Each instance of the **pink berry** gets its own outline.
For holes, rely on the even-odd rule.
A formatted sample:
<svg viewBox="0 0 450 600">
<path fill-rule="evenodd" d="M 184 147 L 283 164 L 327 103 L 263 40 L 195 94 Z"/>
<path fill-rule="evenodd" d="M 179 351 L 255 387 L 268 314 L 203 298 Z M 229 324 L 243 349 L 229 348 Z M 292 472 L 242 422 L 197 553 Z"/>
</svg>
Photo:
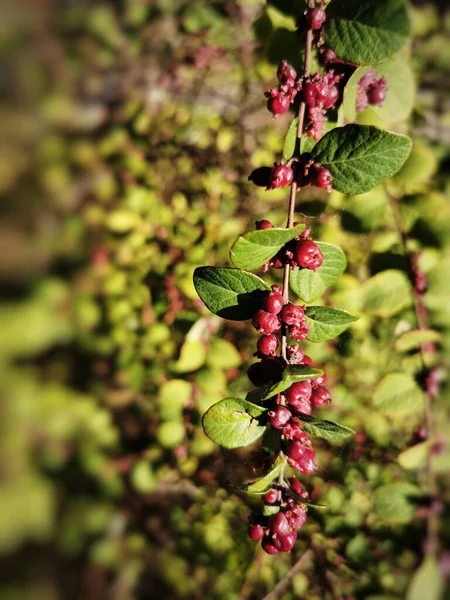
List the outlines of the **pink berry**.
<svg viewBox="0 0 450 600">
<path fill-rule="evenodd" d="M 370 68 L 360 80 L 359 79 L 358 85 L 362 86 L 363 88 L 367 89 L 373 85 L 376 81 L 376 76 L 375 72 L 373 68 Z"/>
<path fill-rule="evenodd" d="M 270 505 L 274 504 L 278 501 L 278 497 L 279 495 L 277 490 L 273 489 L 270 490 L 270 491 L 266 493 L 263 497 L 264 503 Z"/>
<path fill-rule="evenodd" d="M 320 376 L 315 379 L 311 380 L 311 384 L 313 389 L 319 386 L 321 386 L 326 382 L 327 378 L 326 374 L 324 372 L 324 374 Z"/>
<path fill-rule="evenodd" d="M 259 524 L 250 524 L 248 528 L 248 537 L 253 540 L 258 540 L 262 538 L 264 534 L 264 528 Z"/>
<path fill-rule="evenodd" d="M 302 364 L 309 366 L 314 366 L 313 363 L 312 359 L 309 356 L 305 355 L 304 356 L 302 362 Z"/>
<path fill-rule="evenodd" d="M 259 354 L 263 356 L 274 356 L 278 347 L 279 343 L 278 339 L 275 335 L 271 334 L 270 335 L 266 335 L 259 338 L 257 344 L 257 349 Z"/>
<path fill-rule="evenodd" d="M 322 107 L 325 101 L 328 96 L 328 86 L 323 82 L 313 82 L 309 81 L 304 84 L 303 91 L 304 100 L 307 105 L 312 108 L 319 106 Z"/>
<path fill-rule="evenodd" d="M 278 542 L 277 546 L 280 552 L 290 552 L 294 546 L 297 539 L 297 531 L 290 531 L 282 536 L 278 536 Z"/>
<path fill-rule="evenodd" d="M 272 292 L 277 293 L 281 295 L 282 295 L 283 291 L 283 290 L 282 286 L 278 284 L 275 284 L 271 286 L 271 288 Z"/>
<path fill-rule="evenodd" d="M 267 104 L 268 109 L 272 114 L 274 118 L 281 115 L 285 114 L 289 110 L 290 104 L 290 100 L 288 96 L 279 94 L 277 96 L 269 98 Z"/>
<path fill-rule="evenodd" d="M 333 107 L 337 101 L 339 97 L 339 91 L 337 87 L 336 86 L 332 86 L 328 88 L 328 92 L 326 97 L 324 100 L 323 104 L 323 108 L 327 109 L 327 110 Z"/>
<path fill-rule="evenodd" d="M 330 190 L 331 188 L 332 176 L 330 172 L 326 168 L 322 167 L 318 167 L 310 170 L 310 174 L 311 184 L 319 188 L 324 189 Z"/>
<path fill-rule="evenodd" d="M 285 304 L 281 312 L 281 318 L 282 322 L 286 325 L 296 325 L 300 323 L 304 318 L 304 309 L 299 306 L 291 304 Z"/>
<path fill-rule="evenodd" d="M 325 405 L 330 404 L 331 400 L 329 390 L 323 386 L 320 385 L 314 389 L 311 396 L 311 402 L 315 407 L 319 407 Z"/>
<path fill-rule="evenodd" d="M 270 313 L 260 309 L 254 314 L 252 319 L 252 323 L 256 330 L 261 334 L 268 335 L 276 331 L 281 328 L 281 323 L 280 318 L 276 315 Z"/>
<path fill-rule="evenodd" d="M 298 441 L 292 440 L 287 443 L 285 453 L 288 457 L 294 460 L 298 460 L 300 458 L 304 455 L 304 449 L 307 447 L 302 443 Z"/>
<path fill-rule="evenodd" d="M 307 12 L 306 17 L 308 23 L 311 29 L 316 30 L 320 29 L 326 20 L 326 14 L 323 9 L 319 7 L 315 7 Z"/>
<path fill-rule="evenodd" d="M 279 269 L 284 268 L 285 260 L 282 250 L 280 250 L 275 256 L 270 259 L 269 264 L 274 268 Z"/>
<path fill-rule="evenodd" d="M 280 313 L 284 305 L 284 300 L 282 295 L 277 291 L 271 291 L 265 293 L 262 299 L 261 308 L 266 311 L 272 314 L 276 314 Z"/>
<path fill-rule="evenodd" d="M 303 340 L 307 338 L 309 334 L 309 327 L 305 320 L 300 323 L 290 327 L 289 332 L 290 337 L 298 341 Z"/>
<path fill-rule="evenodd" d="M 261 544 L 262 548 L 267 554 L 272 555 L 276 554 L 279 552 L 277 548 L 273 545 L 273 541 L 271 537 L 269 536 L 264 536 Z"/>
<path fill-rule="evenodd" d="M 269 411 L 268 415 L 269 417 L 269 422 L 271 426 L 277 429 L 283 428 L 290 420 L 292 416 L 291 412 L 287 407 L 283 406 L 278 406 L 275 411 Z"/>
<path fill-rule="evenodd" d="M 302 400 L 303 402 L 307 402 L 310 400 L 312 392 L 312 387 L 310 381 L 302 381 L 293 383 L 290 388 L 285 391 L 285 397 L 287 402 L 290 403 L 294 401 Z"/>
<path fill-rule="evenodd" d="M 286 450 L 286 454 L 290 460 L 290 465 L 305 475 L 311 473 L 317 469 L 316 459 L 314 450 L 308 446 L 296 441 L 289 441 Z"/>
<path fill-rule="evenodd" d="M 294 174 L 292 168 L 281 164 L 274 167 L 271 172 L 270 177 L 269 185 L 267 188 L 268 190 L 278 188 L 284 187 L 291 184 L 293 180 Z"/>
<path fill-rule="evenodd" d="M 268 525 L 271 532 L 278 536 L 282 536 L 288 533 L 290 529 L 290 526 L 287 518 L 282 512 L 278 512 L 278 513 L 269 517 Z"/>
<path fill-rule="evenodd" d="M 295 70 L 287 61 L 283 60 L 280 64 L 277 71 L 277 77 L 281 83 L 286 83 L 291 80 L 295 80 L 297 77 L 297 73 Z"/>
<path fill-rule="evenodd" d="M 289 480 L 289 484 L 292 491 L 299 495 L 303 492 L 303 487 L 300 481 L 295 477 L 291 477 Z"/>
<path fill-rule="evenodd" d="M 263 230 L 267 229 L 272 228 L 274 227 L 270 221 L 266 220 L 260 220 L 262 221 L 258 221 L 255 223 L 257 231 L 258 230 Z"/>
<path fill-rule="evenodd" d="M 303 351 L 301 350 L 297 344 L 295 344 L 287 347 L 287 353 L 288 359 L 290 364 L 299 364 L 302 362 L 304 355 Z"/>
<path fill-rule="evenodd" d="M 369 104 L 374 105 L 378 105 L 383 103 L 386 97 L 387 87 L 380 85 L 376 86 L 369 90 L 367 95 Z"/>
<path fill-rule="evenodd" d="M 315 270 L 320 267 L 323 261 L 323 257 L 322 253 L 317 245 L 313 241 L 309 240 L 303 240 L 297 243 L 295 254 L 295 259 L 299 266 L 313 270 Z"/>
</svg>

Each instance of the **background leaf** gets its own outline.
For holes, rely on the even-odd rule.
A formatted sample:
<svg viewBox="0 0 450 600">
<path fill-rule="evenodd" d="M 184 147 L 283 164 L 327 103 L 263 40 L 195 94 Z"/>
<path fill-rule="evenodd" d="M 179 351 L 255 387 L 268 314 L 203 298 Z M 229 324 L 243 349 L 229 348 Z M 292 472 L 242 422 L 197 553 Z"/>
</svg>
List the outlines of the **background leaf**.
<svg viewBox="0 0 450 600">
<path fill-rule="evenodd" d="M 248 232 L 238 238 L 230 249 L 230 257 L 232 262 L 236 267 L 244 269 L 257 269 L 267 262 L 288 242 L 300 234 L 305 228 L 305 224 L 301 224 L 295 227 L 287 229 L 281 228 L 274 228 L 262 230 L 257 230 Z"/>
<path fill-rule="evenodd" d="M 416 511 L 416 506 L 409 500 L 419 495 L 418 489 L 412 484 L 404 482 L 385 484 L 375 490 L 374 497 L 374 509 L 375 513 L 381 520 L 396 524 L 402 524 L 410 522 L 413 518 Z"/>
<path fill-rule="evenodd" d="M 324 26 L 324 33 L 326 44 L 335 51 L 340 58 L 361 65 L 371 65 L 382 61 L 396 53 L 406 43 L 409 30 L 409 21 L 406 7 L 401 0 L 355 0 L 334 0 L 326 7 L 327 19 Z"/>
<path fill-rule="evenodd" d="M 335 245 L 323 242 L 316 242 L 323 255 L 323 263 L 316 272 L 309 269 L 301 269 L 291 270 L 290 275 L 290 285 L 295 294 L 306 303 L 311 303 L 321 296 L 324 290 L 338 280 L 346 268 L 346 259 L 342 250 Z"/>
<path fill-rule="evenodd" d="M 442 337 L 441 333 L 435 330 L 429 329 L 415 329 L 402 334 L 395 342 L 395 349 L 399 352 L 407 352 L 413 349 L 418 348 L 423 344 L 428 343 L 435 343 L 440 341 Z"/>
<path fill-rule="evenodd" d="M 245 400 L 233 398 L 227 398 L 213 405 L 203 416 L 203 425 L 205 433 L 211 440 L 225 448 L 233 449 L 247 446 L 251 444 L 262 436 L 266 429 L 266 424 L 262 424 L 257 420 L 267 409 L 260 407 Z"/>
<path fill-rule="evenodd" d="M 194 285 L 198 294 L 208 309 L 215 314 L 223 318 L 240 321 L 250 319 L 260 307 L 262 292 L 271 289 L 268 285 L 256 275 L 237 269 L 221 267 L 198 267 L 194 272 Z"/>
<path fill-rule="evenodd" d="M 406 276 L 402 271 L 391 269 L 379 273 L 364 282 L 361 289 L 362 299 L 362 310 L 367 313 L 382 317 L 389 317 L 399 312 L 404 308 L 412 304 L 412 293 L 410 284 Z"/>
<path fill-rule="evenodd" d="M 378 385 L 375 391 L 374 398 L 374 404 L 378 409 L 387 413 L 395 413 L 414 412 L 423 410 L 423 393 L 412 376 L 405 373 L 392 373 L 384 377 Z"/>
<path fill-rule="evenodd" d="M 406 600 L 435 600 L 441 600 L 444 589 L 444 584 L 443 577 L 438 564 L 434 556 L 429 555 L 424 557 L 423 561 L 417 570 L 414 574 L 407 591 Z"/>
<path fill-rule="evenodd" d="M 359 317 L 353 315 L 346 311 L 329 307 L 317 306 L 312 306 L 305 309 L 305 317 L 309 327 L 310 331 L 307 339 L 312 342 L 323 342 L 334 338 L 347 329 L 353 322 L 357 321 Z"/>
<path fill-rule="evenodd" d="M 333 177 L 332 188 L 346 194 L 361 194 L 368 191 L 393 175 L 402 167 L 409 155 L 412 144 L 408 137 L 382 130 L 377 127 L 351 124 L 334 129 L 323 137 L 313 148 L 311 155 L 312 160 L 319 163 L 330 171 Z"/>
</svg>

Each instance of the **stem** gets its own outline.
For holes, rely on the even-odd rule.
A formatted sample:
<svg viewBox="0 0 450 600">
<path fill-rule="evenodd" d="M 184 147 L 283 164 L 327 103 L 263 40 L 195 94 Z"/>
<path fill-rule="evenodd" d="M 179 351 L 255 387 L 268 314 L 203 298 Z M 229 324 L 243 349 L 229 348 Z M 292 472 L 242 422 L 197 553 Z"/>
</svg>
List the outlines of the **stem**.
<svg viewBox="0 0 450 600">
<path fill-rule="evenodd" d="M 303 569 L 313 556 L 313 552 L 309 549 L 294 565 L 286 575 L 282 578 L 271 592 L 265 596 L 262 600 L 276 600 L 280 598 L 285 594 L 290 583 L 295 574 Z"/>
<path fill-rule="evenodd" d="M 409 236 L 407 231 L 404 226 L 396 198 L 385 187 L 388 199 L 401 240 L 404 254 L 408 261 L 411 273 L 413 265 L 411 253 L 408 248 Z M 436 555 L 438 547 L 438 533 L 439 527 L 438 518 L 431 508 L 427 518 L 426 554 Z M 432 408 L 432 397 L 425 385 L 424 388 L 425 402 L 424 413 L 428 440 L 434 436 L 434 426 Z M 427 325 L 424 308 L 421 297 L 415 287 L 412 281 L 414 308 L 418 329 L 426 329 Z M 428 449 L 427 460 L 426 466 L 428 489 L 430 495 L 434 497 L 437 493 L 437 481 L 433 466 L 431 448 Z M 419 349 L 422 367 L 424 373 L 428 370 L 426 362 L 424 345 L 420 344 Z"/>
<path fill-rule="evenodd" d="M 298 112 L 298 118 L 297 135 L 294 156 L 300 156 L 300 150 L 301 140 L 303 133 L 306 108 L 306 103 L 301 101 Z M 309 28 L 306 35 L 306 42 L 304 68 L 303 73 L 304 77 L 309 76 L 312 49 L 313 31 Z M 293 228 L 295 208 L 295 201 L 297 189 L 297 184 L 294 180 L 290 189 L 287 228 Z M 290 267 L 287 263 L 284 268 L 283 285 L 283 298 L 286 305 L 289 301 L 289 277 Z M 287 361 L 287 342 L 286 327 L 283 325 L 281 341 L 281 354 L 284 360 Z M 308 8 L 314 8 L 314 0 L 308 0 Z"/>
</svg>

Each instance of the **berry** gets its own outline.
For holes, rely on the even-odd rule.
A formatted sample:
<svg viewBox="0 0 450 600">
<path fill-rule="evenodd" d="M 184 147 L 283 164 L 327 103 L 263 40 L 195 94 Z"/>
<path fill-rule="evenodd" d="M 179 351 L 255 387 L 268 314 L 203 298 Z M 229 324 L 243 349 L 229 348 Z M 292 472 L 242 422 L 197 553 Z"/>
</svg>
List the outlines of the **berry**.
<svg viewBox="0 0 450 600">
<path fill-rule="evenodd" d="M 302 364 L 310 366 L 314 366 L 313 363 L 312 359 L 309 356 L 305 355 L 304 356 L 302 362 Z"/>
<path fill-rule="evenodd" d="M 271 228 L 273 228 L 273 226 L 271 222 L 267 220 L 260 220 L 262 221 L 258 221 L 255 223 L 257 231 L 258 230 L 263 230 Z"/>
<path fill-rule="evenodd" d="M 257 349 L 259 354 L 263 356 L 274 356 L 278 347 L 279 343 L 278 339 L 275 335 L 271 334 L 270 335 L 266 335 L 259 338 L 257 344 Z"/>
<path fill-rule="evenodd" d="M 285 304 L 281 312 L 281 318 L 282 322 L 286 325 L 296 325 L 300 323 L 304 318 L 304 309 L 299 306 L 291 304 Z"/>
<path fill-rule="evenodd" d="M 278 316 L 265 311 L 260 309 L 253 315 L 252 322 L 253 325 L 258 332 L 265 335 L 268 335 L 278 330 L 281 326 L 281 322 Z"/>
<path fill-rule="evenodd" d="M 290 530 L 290 526 L 287 518 L 282 512 L 278 512 L 278 513 L 269 517 L 269 521 L 268 525 L 271 532 L 278 536 L 283 536 L 287 534 Z"/>
<path fill-rule="evenodd" d="M 269 184 L 272 168 L 263 166 L 256 169 L 249 175 L 248 180 L 251 181 L 256 185 L 262 187 L 267 187 Z"/>
<path fill-rule="evenodd" d="M 292 491 L 298 495 L 300 495 L 303 491 L 303 487 L 300 481 L 295 477 L 291 477 L 289 480 L 289 484 Z"/>
<path fill-rule="evenodd" d="M 309 334 L 309 328 L 308 324 L 304 321 L 296 325 L 293 325 L 289 330 L 289 335 L 294 339 L 298 341 L 302 340 L 307 338 Z"/>
<path fill-rule="evenodd" d="M 277 77 L 281 83 L 286 83 L 291 80 L 295 80 L 297 77 L 297 73 L 295 70 L 287 61 L 283 60 L 280 64 L 277 71 Z"/>
<path fill-rule="evenodd" d="M 297 531 L 290 531 L 283 536 L 278 536 L 277 543 L 273 540 L 280 552 L 290 552 L 294 546 L 297 539 Z"/>
<path fill-rule="evenodd" d="M 323 108 L 327 109 L 327 110 L 333 107 L 337 101 L 339 97 L 339 91 L 337 87 L 336 86 L 333 86 L 329 87 L 328 92 L 324 100 L 323 104 Z"/>
<path fill-rule="evenodd" d="M 305 524 L 307 517 L 306 510 L 302 508 L 302 507 L 298 505 L 292 510 L 292 514 L 289 518 L 290 523 L 293 528 L 299 529 Z"/>
<path fill-rule="evenodd" d="M 272 114 L 274 119 L 275 117 L 285 114 L 289 110 L 290 104 L 290 100 L 288 96 L 279 94 L 274 97 L 269 97 L 267 104 L 268 109 Z"/>
<path fill-rule="evenodd" d="M 276 315 L 281 312 L 284 305 L 284 300 L 282 295 L 277 290 L 275 291 L 274 290 L 265 293 L 262 300 L 261 307 L 264 310 L 272 314 Z"/>
<path fill-rule="evenodd" d="M 326 168 L 322 167 L 318 167 L 310 170 L 310 176 L 311 184 L 319 188 L 324 189 L 330 190 L 331 188 L 332 177 L 330 172 Z"/>
<path fill-rule="evenodd" d="M 293 400 L 290 404 L 290 406 L 296 413 L 310 415 L 312 411 L 311 403 L 309 401 L 305 401 L 301 399 L 297 400 Z M 296 440 L 298 436 L 294 436 Z"/>
<path fill-rule="evenodd" d="M 275 292 L 281 295 L 282 295 L 283 291 L 283 289 L 281 285 L 275 284 L 271 286 L 272 293 L 273 292 Z"/>
<path fill-rule="evenodd" d="M 370 87 L 376 83 L 376 76 L 375 72 L 373 68 L 370 68 L 360 80 L 359 79 L 358 85 L 361 86 L 367 90 Z"/>
<path fill-rule="evenodd" d="M 283 406 L 278 406 L 275 411 L 269 411 L 268 415 L 269 417 L 269 422 L 271 426 L 277 429 L 281 429 L 285 424 L 289 422 L 292 416 L 291 412 L 287 407 Z"/>
<path fill-rule="evenodd" d="M 321 386 L 325 383 L 327 378 L 325 373 L 315 379 L 311 380 L 311 384 L 313 389 L 319 386 Z"/>
<path fill-rule="evenodd" d="M 285 258 L 281 249 L 269 262 L 269 263 L 271 267 L 279 269 L 284 268 L 285 260 Z"/>
<path fill-rule="evenodd" d="M 312 387 L 310 381 L 303 381 L 299 382 L 295 382 L 286 390 L 285 395 L 286 400 L 288 403 L 300 401 L 307 402 L 310 400 L 312 392 Z"/>
<path fill-rule="evenodd" d="M 263 550 L 268 554 L 273 555 L 278 553 L 279 551 L 273 544 L 273 539 L 269 536 L 264 536 L 261 545 Z"/>
<path fill-rule="evenodd" d="M 328 97 L 328 87 L 326 83 L 318 81 L 314 82 L 308 81 L 304 86 L 303 90 L 304 100 L 307 105 L 312 108 L 318 106 L 322 106 Z"/>
<path fill-rule="evenodd" d="M 259 524 L 254 524 L 254 523 L 249 525 L 248 530 L 248 537 L 253 540 L 258 540 L 262 538 L 264 534 L 264 528 Z"/>
<path fill-rule="evenodd" d="M 278 188 L 284 187 L 291 184 L 293 180 L 294 174 L 292 168 L 285 165 L 280 165 L 275 166 L 272 170 L 270 176 L 269 186 L 267 188 L 268 190 Z"/>
<path fill-rule="evenodd" d="M 303 240 L 297 243 L 295 253 L 295 259 L 299 266 L 313 270 L 315 270 L 320 267 L 323 261 L 323 257 L 322 253 L 318 247 L 313 241 L 309 240 Z"/>
<path fill-rule="evenodd" d="M 369 104 L 374 105 L 378 105 L 383 103 L 386 97 L 387 87 L 380 85 L 378 85 L 369 90 L 367 95 Z"/>
<path fill-rule="evenodd" d="M 313 449 L 297 441 L 293 440 L 288 442 L 287 447 L 286 454 L 289 460 L 289 464 L 294 468 L 306 475 L 311 473 L 318 468 L 317 467 L 315 453 Z"/>
<path fill-rule="evenodd" d="M 319 30 L 322 26 L 326 19 L 326 13 L 321 7 L 316 7 L 307 11 L 306 16 L 307 21 L 311 29 L 315 30 Z"/>
<path fill-rule="evenodd" d="M 274 489 L 271 489 L 270 491 L 266 493 L 263 497 L 264 503 L 271 505 L 276 503 L 278 499 L 278 491 Z"/>
<path fill-rule="evenodd" d="M 330 393 L 329 393 L 328 389 L 323 386 L 319 385 L 313 391 L 311 397 L 311 402 L 315 407 L 319 407 L 331 403 Z"/>
<path fill-rule="evenodd" d="M 299 364 L 302 362 L 304 355 L 303 351 L 301 350 L 297 344 L 295 344 L 287 347 L 287 355 L 289 363 L 294 365 L 295 364 Z"/>
</svg>

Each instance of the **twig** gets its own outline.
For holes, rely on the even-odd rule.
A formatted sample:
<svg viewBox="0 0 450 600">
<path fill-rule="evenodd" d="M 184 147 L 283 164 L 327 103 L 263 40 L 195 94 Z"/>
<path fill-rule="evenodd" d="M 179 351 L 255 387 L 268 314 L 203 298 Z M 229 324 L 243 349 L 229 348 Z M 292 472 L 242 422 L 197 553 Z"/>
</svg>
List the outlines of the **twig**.
<svg viewBox="0 0 450 600">
<path fill-rule="evenodd" d="M 293 566 L 286 575 L 282 578 L 271 592 L 265 596 L 262 600 L 276 600 L 279 598 L 281 598 L 286 591 L 292 580 L 295 575 L 305 567 L 308 562 L 312 559 L 313 552 L 309 549 Z"/>
</svg>

